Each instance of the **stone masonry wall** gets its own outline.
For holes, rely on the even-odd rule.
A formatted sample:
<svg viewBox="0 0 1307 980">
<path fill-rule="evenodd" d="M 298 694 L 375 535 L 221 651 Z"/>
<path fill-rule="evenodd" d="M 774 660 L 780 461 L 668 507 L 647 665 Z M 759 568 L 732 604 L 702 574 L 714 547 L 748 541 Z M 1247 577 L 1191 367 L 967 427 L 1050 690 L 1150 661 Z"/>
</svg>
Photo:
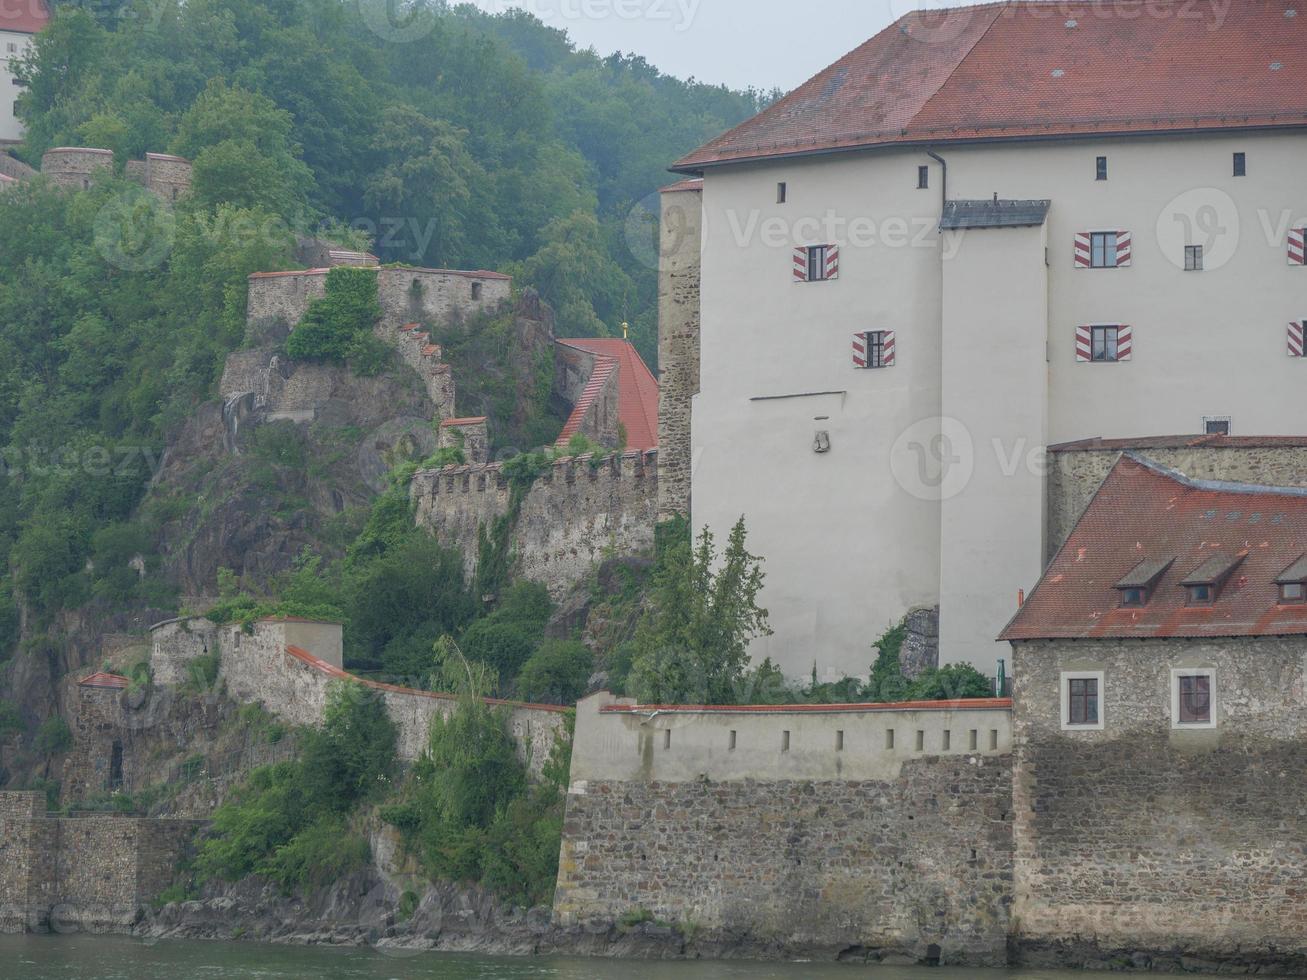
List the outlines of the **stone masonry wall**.
<svg viewBox="0 0 1307 980">
<path fill-rule="evenodd" d="M 1307 868 L 1303 844 L 1307 818 L 1307 644 L 1296 637 L 1198 641 L 1154 640 L 1022 643 L 1014 645 L 1014 810 L 1016 818 L 1014 952 L 1021 962 L 1127 962 L 1156 969 L 1256 967 L 1267 972 L 1307 970 L 1307 913 L 1301 891 Z M 1175 730 L 1171 726 L 1170 670 L 1177 667 L 1215 668 L 1215 729 Z M 1061 731 L 1059 680 L 1063 670 L 1103 670 L 1102 731 Z"/>
<path fill-rule="evenodd" d="M 114 815 L 100 815 L 58 818 L 45 816 L 43 794 L 0 793 L 0 932 L 85 931 L 94 933 L 126 930 L 137 920 L 141 908 L 171 883 L 177 863 L 185 855 L 203 821 L 143 818 Z M 31 796 L 39 796 L 39 809 L 31 804 Z"/>
<path fill-rule="evenodd" d="M 1176 470 L 1193 479 L 1241 482 L 1275 486 L 1307 486 L 1307 445 L 1247 447 L 1229 446 L 1168 446 L 1139 447 L 1138 452 L 1161 465 Z M 1068 449 L 1048 453 L 1047 493 L 1048 509 L 1048 555 L 1050 559 L 1065 540 L 1121 453 L 1118 449 Z"/>
<path fill-rule="evenodd" d="M 429 742 L 430 726 L 436 714 L 448 715 L 457 704 L 453 696 L 362 680 L 312 656 L 309 651 L 289 652 L 285 624 L 259 621 L 250 635 L 238 627 L 224 627 L 220 634 L 222 657 L 219 677 L 230 697 L 241 702 L 258 702 L 278 718 L 292 725 L 313 726 L 321 723 L 331 682 L 360 683 L 375 691 L 385 701 L 387 713 L 398 728 L 398 755 L 407 762 L 417 759 Z M 553 748 L 556 733 L 563 729 L 565 713 L 561 708 L 494 701 L 507 712 L 507 726 L 518 747 L 519 756 L 532 774 L 537 776 Z"/>
<path fill-rule="evenodd" d="M 660 450 L 658 519 L 690 513 L 691 451 L 691 398 L 699 391 L 700 309 L 700 275 L 702 220 L 702 184 L 682 182 L 679 190 L 665 190 L 661 196 L 659 290 L 659 379 L 660 391 L 658 443 Z"/>
<path fill-rule="evenodd" d="M 657 452 L 622 454 L 592 466 L 589 457 L 561 459 L 532 485 L 523 502 L 513 537 L 517 574 L 546 585 L 556 600 L 586 575 L 610 547 L 620 554 L 637 554 L 652 548 L 657 498 Z M 469 573 L 475 570 L 477 531 L 507 511 L 511 491 L 498 463 L 421 471 L 413 479 L 410 492 L 419 525 L 426 527 L 445 545 L 458 548 L 465 557 Z"/>
<path fill-rule="evenodd" d="M 713 940 L 767 945 L 789 956 L 831 958 L 844 951 L 881 959 L 984 965 L 1004 964 L 1011 895 L 1012 815 L 1008 711 L 810 710 L 639 711 L 612 716 L 587 699 L 579 708 L 554 913 L 560 924 L 601 927 L 638 911 L 694 928 Z"/>
</svg>

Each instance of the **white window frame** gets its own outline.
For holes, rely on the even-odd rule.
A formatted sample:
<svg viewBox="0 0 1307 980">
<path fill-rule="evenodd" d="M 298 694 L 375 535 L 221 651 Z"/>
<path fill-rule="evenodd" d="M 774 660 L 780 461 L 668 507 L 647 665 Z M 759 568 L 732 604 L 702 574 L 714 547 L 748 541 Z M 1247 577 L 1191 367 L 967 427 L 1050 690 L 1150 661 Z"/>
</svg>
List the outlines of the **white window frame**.
<svg viewBox="0 0 1307 980">
<path fill-rule="evenodd" d="M 1097 671 L 1061 671 L 1059 679 L 1059 691 L 1061 726 L 1063 731 L 1100 731 L 1104 729 L 1105 715 L 1105 671 Z M 1069 684 L 1070 680 L 1085 680 L 1092 679 L 1097 681 L 1098 699 L 1098 722 L 1089 724 L 1072 724 L 1070 720 L 1070 707 Z"/>
<path fill-rule="evenodd" d="M 1176 730 L 1197 730 L 1212 729 L 1216 727 L 1219 705 L 1217 681 L 1215 668 L 1199 667 L 1171 668 L 1171 729 Z M 1208 722 L 1180 722 L 1180 680 L 1181 676 L 1206 676 L 1209 681 L 1210 709 Z"/>
<path fill-rule="evenodd" d="M 1207 431 L 1208 423 L 1224 423 L 1227 427 L 1227 435 L 1232 434 L 1232 417 L 1228 416 L 1203 416 L 1202 420 L 1203 424 L 1203 435 L 1215 434 Z"/>
</svg>

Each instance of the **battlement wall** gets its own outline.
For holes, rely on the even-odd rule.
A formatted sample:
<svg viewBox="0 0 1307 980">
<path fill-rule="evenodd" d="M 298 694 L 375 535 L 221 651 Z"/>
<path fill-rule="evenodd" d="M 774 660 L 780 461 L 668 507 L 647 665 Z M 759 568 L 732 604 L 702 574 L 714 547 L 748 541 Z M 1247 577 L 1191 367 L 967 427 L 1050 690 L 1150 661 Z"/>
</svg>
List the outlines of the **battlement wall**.
<svg viewBox="0 0 1307 980">
<path fill-rule="evenodd" d="M 79 189 L 88 189 L 99 174 L 113 171 L 114 153 L 108 149 L 84 147 L 56 147 L 43 153 L 40 172 L 57 186 Z M 143 159 L 126 161 L 124 175 L 139 183 L 165 201 L 175 201 L 190 190 L 193 169 L 190 161 L 178 156 L 156 153 L 146 153 Z M 16 178 L 31 176 L 30 168 L 25 168 L 30 172 L 7 174 Z"/>
<path fill-rule="evenodd" d="M 708 937 L 761 936 L 791 954 L 830 957 L 855 946 L 870 955 L 951 964 L 1000 965 L 1005 962 L 1013 861 L 1010 700 L 1002 699 L 898 705 L 756 706 L 711 709 L 638 705 L 603 692 L 579 702 L 554 912 L 562 924 L 610 924 L 639 909 L 670 922 L 691 924 Z"/>
<path fill-rule="evenodd" d="M 512 539 L 517 575 L 543 583 L 557 599 L 584 577 L 609 549 L 621 554 L 636 554 L 652 549 L 657 505 L 657 451 L 617 454 L 594 464 L 590 455 L 558 459 L 547 472 L 535 480 L 524 498 Z M 463 552 L 469 574 L 475 571 L 478 530 L 508 511 L 511 489 L 499 462 L 421 471 L 413 477 L 410 492 L 419 525 L 428 528 L 440 541 Z"/>
</svg>

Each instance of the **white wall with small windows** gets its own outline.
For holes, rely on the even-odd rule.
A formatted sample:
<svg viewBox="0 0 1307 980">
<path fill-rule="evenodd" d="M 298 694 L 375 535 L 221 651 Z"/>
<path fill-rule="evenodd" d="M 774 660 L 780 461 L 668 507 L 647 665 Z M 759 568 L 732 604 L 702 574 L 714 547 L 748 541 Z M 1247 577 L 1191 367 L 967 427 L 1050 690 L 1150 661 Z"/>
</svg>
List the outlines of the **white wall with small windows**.
<svg viewBox="0 0 1307 980">
<path fill-rule="evenodd" d="M 23 135 L 23 128 L 15 113 L 15 103 L 22 91 L 15 78 L 11 63 L 26 54 L 32 39 L 32 35 L 0 30 L 0 144 L 19 142 Z"/>
<path fill-rule="evenodd" d="M 873 641 L 911 607 L 941 603 L 942 661 L 968 660 L 990 673 L 1000 652 L 992 639 L 1040 570 L 1043 513 L 1030 488 L 1042 486 L 1042 446 L 1084 438 L 1202 433 L 1209 419 L 1236 419 L 1238 435 L 1298 435 L 1307 431 L 1307 359 L 1301 355 L 1307 284 L 1307 249 L 1296 231 L 1307 227 L 1307 192 L 1300 178 L 1307 132 L 1240 133 L 934 146 L 948 172 L 922 148 L 887 148 L 709 168 L 704 175 L 699 393 L 693 406 L 693 522 L 724 534 L 743 513 L 753 550 L 768 560 L 764 597 L 775 633 L 752 647 L 794 676 L 867 673 Z M 969 275 L 973 247 L 1005 249 L 1020 229 L 938 232 L 944 186 L 950 200 L 1049 201 L 1043 247 L 995 260 L 983 275 Z M 974 555 L 979 540 L 988 558 L 965 588 L 967 605 L 943 601 L 942 570 L 959 551 Z M 1032 295 L 1046 296 L 1043 326 L 1012 335 L 1006 312 L 1026 308 Z M 893 370 L 870 370 L 870 336 L 888 330 L 894 338 Z M 808 249 L 836 248 L 837 276 L 808 275 L 825 267 Z M 964 494 L 975 504 L 946 532 L 948 501 Z M 949 335 L 975 342 L 964 359 L 945 357 Z M 827 434 L 829 452 L 812 452 L 817 429 Z M 1015 533 L 1008 517 L 1019 509 L 1024 516 Z"/>
</svg>

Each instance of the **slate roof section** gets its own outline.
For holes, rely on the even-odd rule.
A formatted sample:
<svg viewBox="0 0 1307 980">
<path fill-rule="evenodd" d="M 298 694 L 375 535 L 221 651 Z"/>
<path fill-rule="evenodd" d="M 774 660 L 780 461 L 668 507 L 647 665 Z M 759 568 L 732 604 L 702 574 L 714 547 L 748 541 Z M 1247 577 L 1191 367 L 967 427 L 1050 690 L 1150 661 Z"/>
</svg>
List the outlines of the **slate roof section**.
<svg viewBox="0 0 1307 980">
<path fill-rule="evenodd" d="M 634 451 L 646 451 L 657 447 L 659 389 L 657 381 L 632 344 L 628 340 L 609 338 L 558 339 L 558 343 L 597 355 L 594 371 L 556 443 L 563 446 L 579 429 L 587 412 L 613 371 L 618 372 L 619 402 L 619 418 L 626 431 L 626 449 Z"/>
<path fill-rule="evenodd" d="M 1307 554 L 1305 554 L 1281 573 L 1276 579 L 1276 584 L 1291 584 L 1307 582 Z"/>
<path fill-rule="evenodd" d="M 759 114 L 680 159 L 671 169 L 689 174 L 727 163 L 896 144 L 941 146 L 970 141 L 1305 126 L 1307 116 L 1307 9 L 1287 16 L 1294 3 L 1254 0 L 1222 5 L 1195 5 L 1187 0 L 1092 0 L 1083 4 L 1016 2 L 911 12 Z"/>
<path fill-rule="evenodd" d="M 1119 459 L 1030 595 L 1000 636 L 1004 640 L 1184 637 L 1193 638 L 1307 635 L 1307 604 L 1280 605 L 1276 579 L 1307 552 L 1307 490 L 1192 480 L 1132 452 Z M 1155 585 L 1144 607 L 1121 607 L 1117 584 L 1145 559 L 1175 558 Z M 1238 561 L 1211 606 L 1187 606 L 1183 582 L 1219 573 Z"/>
<path fill-rule="evenodd" d="M 990 200 L 953 200 L 945 203 L 939 226 L 940 230 L 983 229 L 1010 227 L 1037 227 L 1044 224 L 1050 204 L 1049 200 L 1020 200 L 995 198 Z"/>
<path fill-rule="evenodd" d="M 1114 585 L 1115 589 L 1139 588 L 1147 588 L 1153 585 L 1156 581 L 1170 566 L 1173 562 L 1172 558 L 1144 559 Z"/>
<path fill-rule="evenodd" d="M 27 34 L 37 34 L 48 24 L 50 17 L 49 8 L 43 0 L 0 0 L 0 32 Z"/>
</svg>

